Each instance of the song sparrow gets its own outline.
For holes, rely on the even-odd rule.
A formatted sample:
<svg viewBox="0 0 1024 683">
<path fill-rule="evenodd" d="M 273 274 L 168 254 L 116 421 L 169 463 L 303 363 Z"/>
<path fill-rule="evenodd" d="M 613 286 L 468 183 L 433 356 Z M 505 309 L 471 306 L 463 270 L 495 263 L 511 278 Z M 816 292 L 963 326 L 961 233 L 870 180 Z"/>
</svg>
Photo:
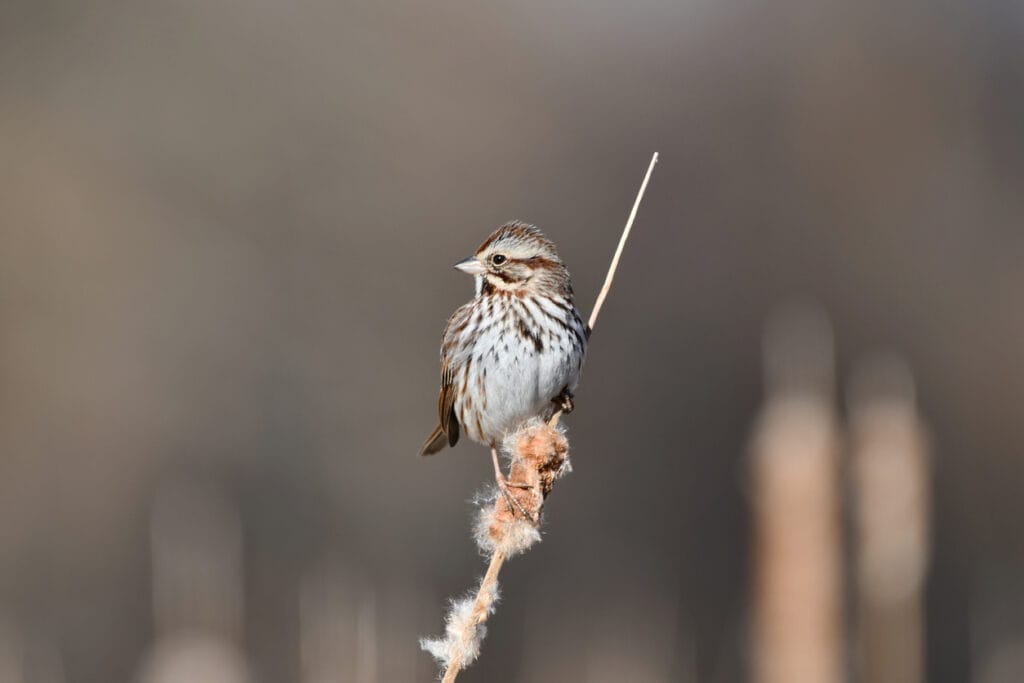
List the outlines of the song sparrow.
<svg viewBox="0 0 1024 683">
<path fill-rule="evenodd" d="M 497 485 L 511 506 L 510 486 L 500 469 L 496 448 L 506 434 L 533 416 L 550 416 L 557 408 L 569 412 L 586 352 L 588 331 L 575 307 L 569 272 L 560 259 L 553 244 L 537 227 L 514 221 L 499 228 L 482 243 L 474 255 L 457 263 L 454 267 L 475 277 L 476 296 L 452 314 L 443 333 L 441 352 L 441 385 L 438 403 L 440 422 L 421 448 L 421 455 L 429 455 L 457 442 L 461 433 L 491 449 Z"/>
</svg>

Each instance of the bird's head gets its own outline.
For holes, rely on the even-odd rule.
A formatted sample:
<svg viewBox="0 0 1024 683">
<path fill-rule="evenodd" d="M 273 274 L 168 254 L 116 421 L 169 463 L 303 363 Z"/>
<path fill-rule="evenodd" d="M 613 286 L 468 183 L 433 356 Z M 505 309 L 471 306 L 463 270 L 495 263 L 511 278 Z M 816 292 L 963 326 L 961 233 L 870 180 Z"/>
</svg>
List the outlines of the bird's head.
<svg viewBox="0 0 1024 683">
<path fill-rule="evenodd" d="M 506 224 L 490 235 L 480 246 L 474 255 L 455 264 L 455 268 L 476 277 L 477 294 L 499 291 L 522 295 L 530 292 L 541 293 L 571 293 L 568 271 L 560 259 L 553 243 L 535 226 L 516 221 Z"/>
</svg>

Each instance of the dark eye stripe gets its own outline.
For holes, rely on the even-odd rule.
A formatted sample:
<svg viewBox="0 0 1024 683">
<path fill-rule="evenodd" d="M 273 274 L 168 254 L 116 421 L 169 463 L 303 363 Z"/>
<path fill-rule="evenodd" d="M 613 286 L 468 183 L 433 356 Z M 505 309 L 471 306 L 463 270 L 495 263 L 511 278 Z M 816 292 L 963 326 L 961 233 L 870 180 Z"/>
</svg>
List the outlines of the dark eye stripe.
<svg viewBox="0 0 1024 683">
<path fill-rule="evenodd" d="M 560 263 L 544 257 L 545 256 L 536 255 L 524 260 L 533 267 L 544 268 L 549 268 L 554 269 L 561 265 Z"/>
</svg>

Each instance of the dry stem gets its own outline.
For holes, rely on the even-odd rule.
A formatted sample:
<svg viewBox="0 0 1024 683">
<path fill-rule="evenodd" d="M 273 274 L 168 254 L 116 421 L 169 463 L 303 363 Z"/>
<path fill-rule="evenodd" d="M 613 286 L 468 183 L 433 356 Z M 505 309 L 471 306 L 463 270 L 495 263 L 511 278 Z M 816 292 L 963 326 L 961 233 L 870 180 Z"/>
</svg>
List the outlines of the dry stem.
<svg viewBox="0 0 1024 683">
<path fill-rule="evenodd" d="M 655 165 L 658 159 L 658 152 L 653 155 L 618 244 L 602 287 L 595 302 L 588 324 L 588 329 L 592 332 L 601 308 L 610 289 L 622 253 L 636 215 Z"/>
<path fill-rule="evenodd" d="M 544 499 L 550 491 L 554 480 L 567 469 L 567 444 L 557 429 L 562 410 L 554 413 L 547 424 L 550 434 L 546 443 L 523 445 L 529 436 L 524 437 L 513 451 L 513 463 L 510 472 L 510 480 L 529 483 L 529 488 L 514 492 L 519 503 L 533 515 L 535 521 L 525 519 L 511 511 L 499 495 L 492 512 L 484 514 L 483 521 L 487 522 L 483 531 L 478 531 L 478 542 L 482 533 L 490 537 L 490 544 L 485 539 L 480 545 L 490 548 L 490 562 L 474 598 L 468 617 L 460 625 L 457 636 L 459 643 L 479 642 L 481 628 L 492 611 L 498 594 L 497 579 L 502 566 L 509 555 L 523 552 L 534 540 L 509 541 L 510 531 L 515 524 L 529 524 L 536 529 L 540 524 L 540 513 Z M 593 330 L 601 308 L 612 284 L 619 261 L 658 156 L 654 153 L 637 195 L 588 322 L 589 331 Z M 453 648 L 441 683 L 453 683 L 461 669 L 467 664 L 466 647 Z M 475 649 L 469 657 L 470 661 L 477 655 Z"/>
<path fill-rule="evenodd" d="M 493 600 L 491 596 L 497 595 L 497 577 L 506 558 L 502 552 L 496 551 L 492 556 L 486 573 L 481 583 L 474 601 L 470 619 L 465 626 L 465 630 L 474 629 L 486 621 Z M 455 656 L 450 662 L 441 683 L 453 683 L 464 664 L 462 653 Z M 469 633 L 463 633 L 462 637 L 467 640 L 473 636 Z"/>
</svg>

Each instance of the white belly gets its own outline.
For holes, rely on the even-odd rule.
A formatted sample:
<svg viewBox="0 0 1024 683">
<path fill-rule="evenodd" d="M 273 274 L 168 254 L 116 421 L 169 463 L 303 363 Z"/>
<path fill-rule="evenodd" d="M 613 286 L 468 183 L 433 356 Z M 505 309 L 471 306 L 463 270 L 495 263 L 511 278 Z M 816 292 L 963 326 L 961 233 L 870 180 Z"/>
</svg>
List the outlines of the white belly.
<svg viewBox="0 0 1024 683">
<path fill-rule="evenodd" d="M 474 347 L 468 371 L 467 384 L 470 400 L 467 406 L 464 396 L 454 406 L 463 428 L 470 438 L 486 445 L 496 445 L 509 433 L 531 417 L 542 415 L 565 387 L 572 392 L 578 383 L 584 350 L 565 333 L 539 334 L 542 349 L 537 350 L 537 343 L 514 330 L 506 328 L 501 333 L 495 328 L 483 334 Z"/>
</svg>

